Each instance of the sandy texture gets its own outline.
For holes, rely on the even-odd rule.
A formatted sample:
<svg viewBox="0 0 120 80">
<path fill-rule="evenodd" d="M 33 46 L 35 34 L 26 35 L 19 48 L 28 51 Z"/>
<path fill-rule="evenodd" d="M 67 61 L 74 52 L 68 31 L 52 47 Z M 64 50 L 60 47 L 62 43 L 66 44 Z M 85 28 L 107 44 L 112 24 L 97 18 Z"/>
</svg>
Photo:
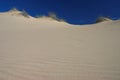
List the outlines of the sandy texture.
<svg viewBox="0 0 120 80">
<path fill-rule="evenodd" d="M 120 21 L 108 21 L 96 24 L 90 25 L 82 25 L 84 26 L 76 25 L 71 25 L 64 22 L 60 22 L 45 18 L 38 19 L 30 17 L 31 18 L 27 18 L 21 15 L 11 15 L 11 13 L 1 13 L 0 16 L 0 80 L 120 80 Z"/>
</svg>

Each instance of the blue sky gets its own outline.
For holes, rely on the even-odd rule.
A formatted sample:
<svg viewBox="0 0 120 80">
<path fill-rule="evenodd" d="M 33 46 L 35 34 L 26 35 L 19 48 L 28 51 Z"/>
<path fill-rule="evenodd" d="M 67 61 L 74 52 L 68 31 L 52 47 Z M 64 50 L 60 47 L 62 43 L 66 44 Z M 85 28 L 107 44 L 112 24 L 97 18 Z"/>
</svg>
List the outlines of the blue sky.
<svg viewBox="0 0 120 80">
<path fill-rule="evenodd" d="M 119 19 L 120 17 L 120 0 L 0 0 L 0 10 L 1 12 L 6 11 L 14 7 L 18 8 L 20 10 L 24 9 L 25 10 L 32 16 L 41 15 L 46 15 L 50 12 L 54 12 L 58 17 L 64 19 L 68 22 L 72 24 L 85 24 L 94 23 L 97 17 L 100 16 L 108 16 L 114 19 Z"/>
</svg>

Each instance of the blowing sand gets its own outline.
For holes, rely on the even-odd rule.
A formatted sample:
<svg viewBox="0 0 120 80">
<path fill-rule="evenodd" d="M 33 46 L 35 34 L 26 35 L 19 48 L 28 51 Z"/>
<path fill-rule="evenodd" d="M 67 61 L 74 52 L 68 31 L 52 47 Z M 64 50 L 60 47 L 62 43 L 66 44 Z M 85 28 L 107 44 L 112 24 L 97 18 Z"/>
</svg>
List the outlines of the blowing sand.
<svg viewBox="0 0 120 80">
<path fill-rule="evenodd" d="M 7 12 L 5 13 L 0 13 L 0 80 L 120 80 L 120 22 L 119 20 L 115 21 L 107 21 L 95 24 L 89 25 L 71 25 L 64 22 L 60 22 L 46 18 L 41 18 L 39 19 L 31 17 L 27 18 L 21 15 L 11 15 L 11 13 Z"/>
</svg>

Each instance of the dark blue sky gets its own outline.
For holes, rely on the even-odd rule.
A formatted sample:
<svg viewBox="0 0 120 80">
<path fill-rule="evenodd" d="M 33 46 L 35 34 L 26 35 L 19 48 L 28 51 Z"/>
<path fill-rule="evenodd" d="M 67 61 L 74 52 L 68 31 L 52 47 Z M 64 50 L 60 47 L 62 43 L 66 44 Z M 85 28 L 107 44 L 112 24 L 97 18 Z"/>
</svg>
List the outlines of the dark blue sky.
<svg viewBox="0 0 120 80">
<path fill-rule="evenodd" d="M 14 7 L 18 8 L 20 10 L 24 9 L 25 10 L 31 15 L 33 16 L 38 15 L 46 15 L 50 12 L 52 12 L 56 13 L 56 14 L 59 18 L 63 18 L 64 19 L 68 22 L 72 24 L 85 24 L 94 23 L 97 17 L 100 16 L 108 16 L 115 19 L 120 18 L 120 0 L 0 0 L 0 11 L 6 11 Z"/>
</svg>

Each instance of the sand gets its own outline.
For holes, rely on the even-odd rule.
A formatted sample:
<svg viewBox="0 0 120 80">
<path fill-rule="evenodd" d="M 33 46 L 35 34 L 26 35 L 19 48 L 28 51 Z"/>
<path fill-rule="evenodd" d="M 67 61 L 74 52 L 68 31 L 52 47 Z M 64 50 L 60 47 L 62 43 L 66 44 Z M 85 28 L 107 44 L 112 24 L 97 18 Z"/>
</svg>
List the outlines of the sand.
<svg viewBox="0 0 120 80">
<path fill-rule="evenodd" d="M 0 13 L 0 80 L 120 80 L 120 20 L 112 21 L 107 21 L 95 24 L 87 25 L 72 25 L 65 22 L 61 22 L 47 18 L 38 18 L 28 17 L 30 18 L 20 15 L 17 14 L 19 13 L 14 14 L 10 12 L 6 12 L 4 13 Z"/>
</svg>

